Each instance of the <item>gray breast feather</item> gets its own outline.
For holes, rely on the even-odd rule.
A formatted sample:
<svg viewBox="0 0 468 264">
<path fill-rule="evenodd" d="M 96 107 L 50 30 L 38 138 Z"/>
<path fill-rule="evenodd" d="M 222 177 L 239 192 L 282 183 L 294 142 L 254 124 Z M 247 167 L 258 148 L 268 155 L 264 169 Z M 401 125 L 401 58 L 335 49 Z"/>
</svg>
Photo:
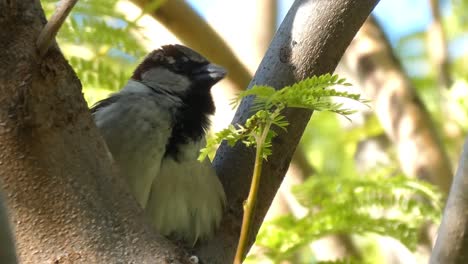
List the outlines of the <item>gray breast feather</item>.
<svg viewBox="0 0 468 264">
<path fill-rule="evenodd" d="M 172 235 L 187 242 L 195 243 L 199 239 L 205 239 L 212 235 L 216 227 L 219 226 L 222 217 L 225 200 L 225 194 L 222 186 L 217 176 L 208 159 L 201 163 L 197 159 L 199 148 L 193 146 L 199 145 L 199 143 L 190 142 L 182 149 L 194 149 L 193 155 L 186 153 L 176 161 L 170 155 L 163 159 L 159 173 L 152 186 L 150 197 L 146 211 L 156 229 L 163 235 Z"/>
<path fill-rule="evenodd" d="M 164 155 L 166 144 L 171 134 L 172 128 L 172 121 L 168 109 L 161 109 L 161 106 L 157 105 L 153 99 L 139 94 L 128 94 L 120 97 L 110 105 L 100 108 L 93 113 L 96 124 L 105 140 L 110 151 L 120 170 L 121 175 L 125 178 L 137 200 L 143 208 L 145 208 L 149 197 L 151 185 L 159 172 L 161 161 Z"/>
</svg>

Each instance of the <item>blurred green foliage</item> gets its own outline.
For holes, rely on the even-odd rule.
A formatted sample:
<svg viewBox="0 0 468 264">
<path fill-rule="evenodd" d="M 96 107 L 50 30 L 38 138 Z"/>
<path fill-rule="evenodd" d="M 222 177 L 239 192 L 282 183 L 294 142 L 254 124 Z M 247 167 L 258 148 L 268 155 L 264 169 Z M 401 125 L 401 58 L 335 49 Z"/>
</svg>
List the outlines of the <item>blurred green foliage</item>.
<svg viewBox="0 0 468 264">
<path fill-rule="evenodd" d="M 147 52 L 140 42 L 144 37 L 135 21 L 128 21 L 123 12 L 116 8 L 118 0 L 101 0 L 97 1 L 87 0 L 80 0 L 76 5 L 58 33 L 57 40 L 62 51 L 82 82 L 86 99 L 90 106 L 105 97 L 111 92 L 119 89 L 125 85 L 137 63 Z M 57 4 L 56 0 L 43 0 L 42 4 L 47 16 L 52 14 Z"/>
<path fill-rule="evenodd" d="M 364 235 L 370 233 L 393 237 L 401 242 L 411 250 L 415 250 L 418 240 L 420 227 L 429 221 L 437 223 L 441 216 L 442 199 L 440 194 L 432 185 L 416 180 L 409 179 L 400 175 L 389 177 L 393 173 L 373 173 L 364 178 L 323 175 L 315 175 L 294 189 L 300 204 L 308 209 L 308 214 L 298 219 L 291 215 L 284 216 L 263 225 L 255 243 L 261 248 L 262 255 L 278 263 L 282 260 L 293 258 L 297 251 L 311 242 L 327 235 L 336 234 L 355 234 Z"/>
<path fill-rule="evenodd" d="M 286 131 L 289 124 L 282 112 L 286 108 L 300 108 L 315 111 L 325 111 L 335 113 L 346 118 L 357 111 L 351 109 L 345 108 L 343 103 L 337 103 L 330 99 L 339 97 L 365 104 L 368 101 L 361 98 L 359 94 L 355 94 L 344 91 L 339 91 L 333 88 L 335 86 L 350 86 L 345 79 L 341 79 L 338 75 L 325 74 L 320 76 L 312 76 L 290 86 L 283 87 L 282 89 L 278 90 L 270 86 L 259 86 L 255 85 L 249 89 L 241 92 L 233 102 L 234 107 L 237 107 L 244 98 L 251 96 L 255 96 L 253 105 L 250 110 L 255 113 L 243 124 L 230 125 L 213 136 L 208 138 L 206 148 L 202 149 L 198 159 L 202 161 L 223 141 L 227 142 L 229 146 L 233 147 L 237 142 L 241 142 L 248 146 L 254 146 L 257 148 L 262 145 L 261 152 L 265 161 L 272 152 L 272 139 L 278 135 L 272 127 L 280 128 Z M 265 138 L 261 140 L 263 133 Z"/>
</svg>

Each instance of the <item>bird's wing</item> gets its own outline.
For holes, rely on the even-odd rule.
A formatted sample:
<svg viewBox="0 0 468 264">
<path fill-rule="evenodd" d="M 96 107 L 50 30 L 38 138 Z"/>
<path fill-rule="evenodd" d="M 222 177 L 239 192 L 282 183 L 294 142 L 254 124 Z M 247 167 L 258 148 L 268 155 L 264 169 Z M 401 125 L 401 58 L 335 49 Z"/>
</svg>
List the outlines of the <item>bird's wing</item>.
<svg viewBox="0 0 468 264">
<path fill-rule="evenodd" d="M 124 95 L 116 94 L 100 102 L 91 109 L 95 122 L 105 140 L 110 151 L 117 165 L 120 170 L 120 174 L 125 178 L 137 200 L 144 209 L 150 193 L 151 185 L 159 171 L 165 151 L 165 147 L 171 134 L 172 127 L 171 125 L 172 121 L 169 109 L 165 109 L 166 105 L 156 104 L 157 100 L 148 95 L 127 93 Z"/>
<path fill-rule="evenodd" d="M 221 221 L 225 200 L 225 194 L 222 186 L 209 160 L 199 162 L 197 159 L 201 145 L 204 141 L 200 142 L 190 142 L 179 148 L 185 150 L 175 159 L 171 156 L 167 156 L 163 159 L 159 173 L 154 182 L 151 190 L 150 199 L 146 207 L 146 211 L 155 227 L 162 235 L 172 235 L 179 239 L 189 242 L 195 243 L 198 239 L 203 239 L 210 236 Z"/>
</svg>

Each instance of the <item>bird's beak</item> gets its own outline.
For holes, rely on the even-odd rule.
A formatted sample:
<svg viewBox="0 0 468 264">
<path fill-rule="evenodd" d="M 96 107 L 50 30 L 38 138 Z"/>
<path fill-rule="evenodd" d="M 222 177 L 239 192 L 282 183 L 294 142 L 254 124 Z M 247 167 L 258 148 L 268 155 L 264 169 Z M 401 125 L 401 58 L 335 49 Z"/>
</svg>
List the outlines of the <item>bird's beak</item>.
<svg viewBox="0 0 468 264">
<path fill-rule="evenodd" d="M 227 73 L 227 71 L 222 67 L 215 64 L 207 64 L 209 65 L 205 66 L 205 70 L 213 80 L 217 81 L 216 82 L 224 78 Z"/>
<path fill-rule="evenodd" d="M 212 63 L 206 65 L 199 68 L 195 73 L 196 79 L 199 81 L 209 81 L 213 83 L 214 84 L 224 78 L 227 73 L 227 71 L 222 67 Z"/>
</svg>

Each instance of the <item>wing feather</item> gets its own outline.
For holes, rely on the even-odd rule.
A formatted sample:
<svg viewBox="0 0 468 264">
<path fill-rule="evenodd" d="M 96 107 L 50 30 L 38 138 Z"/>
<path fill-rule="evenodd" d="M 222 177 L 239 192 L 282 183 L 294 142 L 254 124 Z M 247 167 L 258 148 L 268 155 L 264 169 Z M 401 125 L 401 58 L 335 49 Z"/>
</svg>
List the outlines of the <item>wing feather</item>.
<svg viewBox="0 0 468 264">
<path fill-rule="evenodd" d="M 152 183 L 158 174 L 165 151 L 165 147 L 170 136 L 172 128 L 171 123 L 171 117 L 169 109 L 164 109 L 164 105 L 156 104 L 158 100 L 148 95 L 144 95 L 136 93 L 128 93 L 123 96 L 116 94 L 98 103 L 92 110 L 92 114 L 95 120 L 97 126 L 100 130 L 114 159 L 120 170 L 121 175 L 125 178 L 137 200 L 144 209 L 148 200 Z"/>
</svg>

